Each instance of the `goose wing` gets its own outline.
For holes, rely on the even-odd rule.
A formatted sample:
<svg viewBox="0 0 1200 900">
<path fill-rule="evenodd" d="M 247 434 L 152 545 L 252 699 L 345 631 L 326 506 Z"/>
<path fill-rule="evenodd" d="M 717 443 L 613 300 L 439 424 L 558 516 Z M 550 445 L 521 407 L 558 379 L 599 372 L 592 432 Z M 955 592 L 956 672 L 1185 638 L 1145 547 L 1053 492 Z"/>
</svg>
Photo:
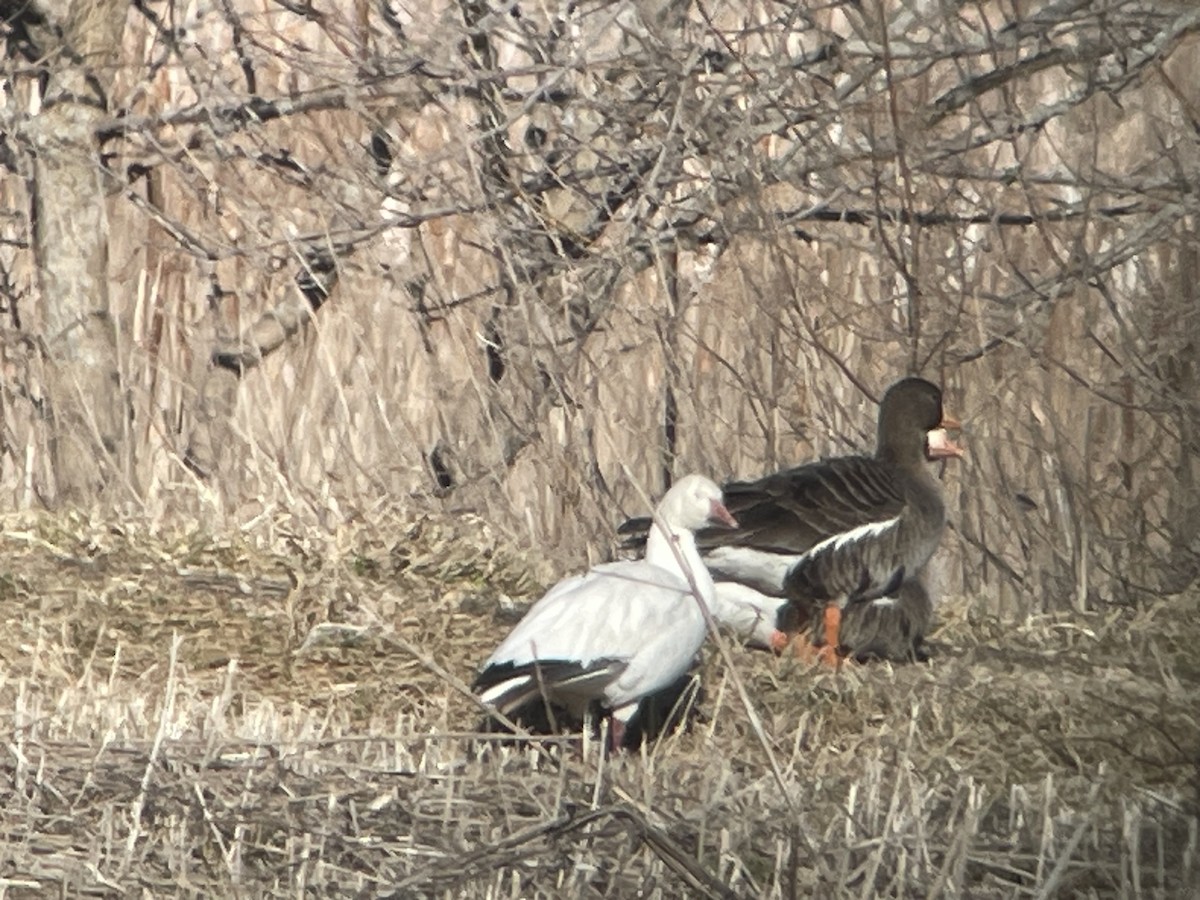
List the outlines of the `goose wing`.
<svg viewBox="0 0 1200 900">
<path fill-rule="evenodd" d="M 868 457 L 841 457 L 795 467 L 752 481 L 730 483 L 725 486 L 726 505 L 741 524 L 737 531 L 703 530 L 697 538 L 703 549 L 721 546 L 751 546 L 765 551 L 794 554 L 804 553 L 822 542 L 899 516 L 905 506 L 903 487 L 890 467 Z"/>
<path fill-rule="evenodd" d="M 603 698 L 609 706 L 619 705 L 664 687 L 683 674 L 704 638 L 703 617 L 685 581 L 679 576 L 643 561 L 610 563 L 560 582 L 538 601 L 486 661 L 476 683 L 482 700 L 504 707 L 515 707 L 520 696 L 530 699 L 540 693 L 561 693 L 585 699 Z"/>
<path fill-rule="evenodd" d="M 872 458 L 854 456 L 822 460 L 781 471 L 752 481 L 732 481 L 724 486 L 725 505 L 740 525 L 737 530 L 706 528 L 697 533 L 697 543 L 704 552 L 720 547 L 750 547 L 765 553 L 796 556 L 822 542 L 858 528 L 894 518 L 902 512 L 906 502 L 898 476 L 890 467 Z M 644 546 L 651 521 L 649 517 L 629 518 L 617 528 L 624 547 L 632 549 Z"/>
<path fill-rule="evenodd" d="M 698 537 L 707 564 L 717 578 L 740 582 L 771 595 L 789 591 L 786 583 L 821 559 L 818 566 L 823 581 L 828 581 L 826 570 L 830 557 L 838 558 L 837 569 L 846 571 L 845 594 L 866 592 L 885 583 L 896 569 L 895 564 L 885 573 L 876 573 L 876 565 L 869 566 L 865 586 L 862 567 L 856 568 L 857 558 L 870 544 L 893 544 L 906 503 L 902 477 L 886 465 L 867 457 L 843 457 L 797 467 L 750 482 L 735 482 L 727 486 L 727 502 L 743 527 L 736 532 L 703 531 Z"/>
</svg>

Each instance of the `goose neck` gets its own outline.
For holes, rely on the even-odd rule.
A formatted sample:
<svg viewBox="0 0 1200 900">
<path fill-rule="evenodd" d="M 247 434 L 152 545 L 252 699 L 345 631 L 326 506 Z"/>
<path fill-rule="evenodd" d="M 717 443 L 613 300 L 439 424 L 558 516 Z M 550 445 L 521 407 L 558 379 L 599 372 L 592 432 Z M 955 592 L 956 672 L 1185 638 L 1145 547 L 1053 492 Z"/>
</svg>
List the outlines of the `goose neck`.
<svg viewBox="0 0 1200 900">
<path fill-rule="evenodd" d="M 658 522 L 651 527 L 648 537 L 645 557 L 646 561 L 663 569 L 679 574 L 696 586 L 703 598 L 711 604 L 715 593 L 714 583 L 697 547 L 694 534 L 686 530 L 665 529 Z"/>
</svg>

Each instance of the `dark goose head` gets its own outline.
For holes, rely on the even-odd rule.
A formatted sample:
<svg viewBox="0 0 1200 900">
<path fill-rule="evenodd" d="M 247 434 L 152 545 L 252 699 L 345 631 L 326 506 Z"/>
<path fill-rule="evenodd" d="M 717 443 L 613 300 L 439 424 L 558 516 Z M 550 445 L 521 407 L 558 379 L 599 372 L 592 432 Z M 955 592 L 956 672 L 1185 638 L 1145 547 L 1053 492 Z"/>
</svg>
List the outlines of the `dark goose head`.
<svg viewBox="0 0 1200 900">
<path fill-rule="evenodd" d="M 942 392 L 936 385 L 922 378 L 909 377 L 894 383 L 883 396 L 879 413 L 876 458 L 906 468 L 916 468 L 926 461 L 963 456 L 963 450 L 946 436 L 945 430 L 961 427 L 957 421 L 944 415 L 942 405 Z"/>
</svg>

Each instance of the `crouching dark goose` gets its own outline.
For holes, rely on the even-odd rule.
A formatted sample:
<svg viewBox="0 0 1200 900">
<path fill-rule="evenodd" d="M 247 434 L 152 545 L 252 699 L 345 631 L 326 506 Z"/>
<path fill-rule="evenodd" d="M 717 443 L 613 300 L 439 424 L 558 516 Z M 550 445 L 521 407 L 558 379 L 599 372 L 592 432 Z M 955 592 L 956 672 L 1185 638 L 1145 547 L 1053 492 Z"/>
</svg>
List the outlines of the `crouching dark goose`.
<svg viewBox="0 0 1200 900">
<path fill-rule="evenodd" d="M 594 699 L 611 715 L 611 746 L 621 747 L 625 726 L 637 710 L 640 700 L 671 685 L 688 671 L 706 636 L 706 620 L 696 597 L 711 605 L 714 599 L 713 581 L 700 556 L 693 533 L 706 526 L 737 527 L 737 523 L 723 503 L 721 489 L 708 478 L 693 474 L 679 480 L 658 503 L 647 537 L 645 559 L 597 565 L 586 573 L 562 580 L 537 602 L 483 664 L 474 686 L 479 699 L 507 716 L 530 703 L 558 704 L 580 717 Z"/>
<path fill-rule="evenodd" d="M 735 533 L 700 532 L 697 541 L 716 582 L 731 581 L 768 596 L 782 597 L 771 641 L 777 650 L 803 629 L 811 630 L 811 643 L 798 643 L 797 652 L 836 665 L 842 655 L 906 659 L 916 656 L 932 617 L 928 594 L 920 581 L 921 572 L 939 544 L 946 520 L 940 487 L 927 463 L 964 454 L 945 432 L 960 425 L 943 414 L 941 389 L 922 378 L 907 378 L 894 383 L 884 395 L 879 412 L 876 450 L 873 457 L 851 456 L 821 460 L 746 482 L 725 485 L 725 502 L 742 527 Z M 630 520 L 621 531 L 637 534 L 645 520 Z M 739 598 L 743 604 L 756 605 L 744 591 Z M 764 596 L 757 608 L 770 610 L 770 602 Z"/>
<path fill-rule="evenodd" d="M 919 579 L 909 579 L 902 582 L 894 594 L 851 605 L 846 609 L 839 628 L 839 643 L 842 651 L 853 654 L 854 659 L 878 658 L 902 661 L 926 658 L 921 644 L 933 620 L 933 605 L 927 590 Z M 712 609 L 713 617 L 750 648 L 778 651 L 790 642 L 791 636 L 778 629 L 779 613 L 788 602 L 787 598 L 767 593 L 737 582 L 719 580 L 715 585 L 715 601 Z M 801 644 L 797 655 L 812 656 L 817 652 Z M 823 622 L 817 639 L 824 645 Z"/>
</svg>

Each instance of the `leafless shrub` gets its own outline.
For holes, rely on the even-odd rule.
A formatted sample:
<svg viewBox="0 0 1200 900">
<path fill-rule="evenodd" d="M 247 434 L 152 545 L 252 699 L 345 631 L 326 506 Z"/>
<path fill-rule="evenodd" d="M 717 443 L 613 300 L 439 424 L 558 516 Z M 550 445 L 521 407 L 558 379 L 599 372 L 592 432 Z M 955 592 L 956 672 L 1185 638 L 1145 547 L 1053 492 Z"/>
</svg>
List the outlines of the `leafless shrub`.
<svg viewBox="0 0 1200 900">
<path fill-rule="evenodd" d="M 7 48 L 0 116 L 0 494 L 9 510 L 77 510 L 6 523 L 0 593 L 8 607 L 0 695 L 13 723 L 3 778 L 5 891 L 100 893 L 118 883 L 197 894 L 409 891 L 431 895 L 736 896 L 1185 896 L 1197 877 L 1194 628 L 1200 528 L 1196 211 L 1198 11 L 1193 4 L 1101 0 L 1080 3 L 408 2 L 0 2 Z M 684 470 L 741 476 L 871 445 L 874 397 L 907 371 L 939 379 L 967 429 L 970 460 L 944 474 L 954 530 L 939 558 L 943 649 L 937 665 L 818 680 L 755 656 L 740 670 L 789 792 L 784 795 L 723 661 L 707 661 L 711 724 L 637 759 L 602 765 L 591 749 L 480 747 L 460 685 L 503 623 L 493 618 L 584 557 L 607 555 L 613 525 Z M 306 647 L 318 624 L 362 639 Z"/>
<path fill-rule="evenodd" d="M 896 375 L 919 370 L 943 381 L 969 425 L 973 459 L 949 476 L 958 536 L 947 553 L 946 584 L 1009 612 L 1115 603 L 1184 589 L 1197 572 L 1195 301 L 1193 92 L 1195 10 L 1119 1 L 1025 8 L 988 5 L 570 4 L 556 8 L 463 2 L 416 9 L 403 4 L 279 5 L 140 3 L 126 16 L 121 47 L 87 43 L 85 22 L 112 21 L 121 4 L 94 2 L 70 14 L 29 3 L 10 14 L 9 186 L 4 483 L 15 504 L 102 495 L 161 516 L 176 508 L 209 511 L 233 521 L 276 509 L 330 527 L 386 496 L 475 508 L 533 540 L 574 551 L 683 468 L 741 475 L 870 444 L 871 400 Z M 107 228 L 48 233 L 30 228 L 44 169 L 107 189 Z M 58 347 L 60 322 L 99 311 L 118 327 L 92 336 L 101 355 Z M 107 300 L 63 294 L 47 277 L 77 281 L 98 252 L 108 260 Z M 84 83 L 107 114 L 39 146 L 37 135 L 84 104 L 73 84 Z M 73 382 L 131 412 L 113 419 L 101 398 L 72 419 Z"/>
</svg>

